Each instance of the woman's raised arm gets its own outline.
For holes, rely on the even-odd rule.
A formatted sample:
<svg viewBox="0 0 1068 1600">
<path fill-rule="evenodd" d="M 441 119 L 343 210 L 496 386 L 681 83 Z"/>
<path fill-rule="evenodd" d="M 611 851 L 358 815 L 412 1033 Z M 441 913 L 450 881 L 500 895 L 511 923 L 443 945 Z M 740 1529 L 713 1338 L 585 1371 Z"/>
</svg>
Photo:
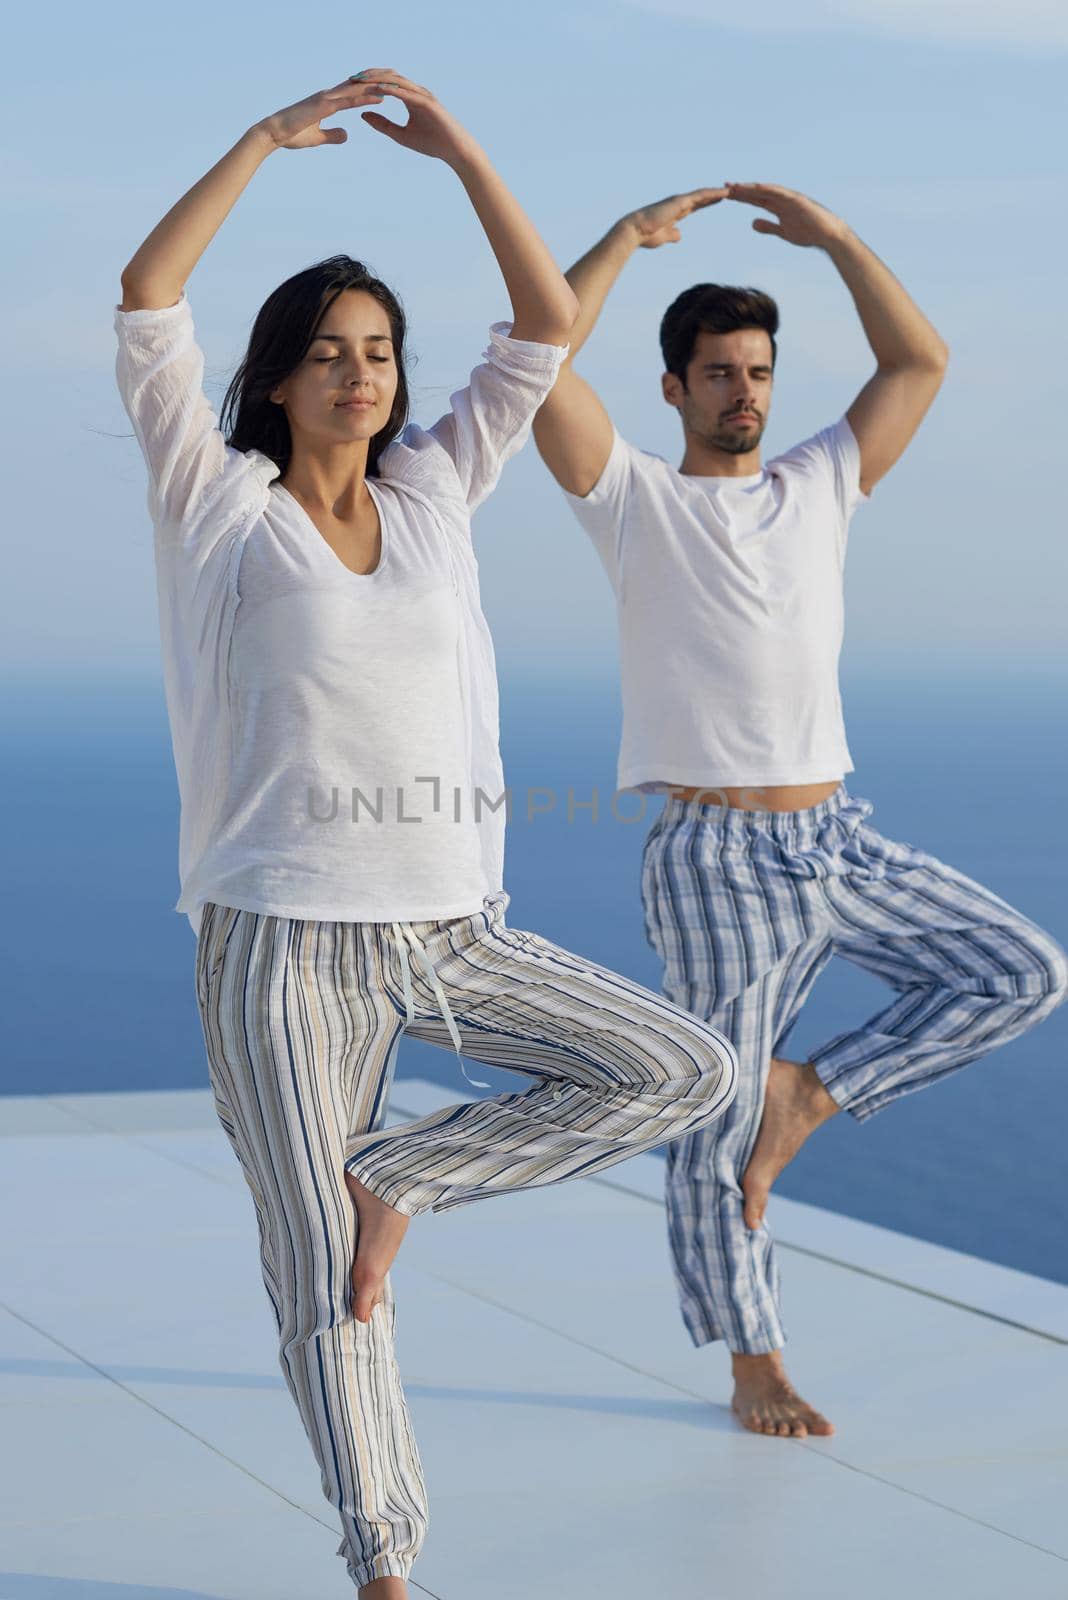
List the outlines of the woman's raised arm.
<svg viewBox="0 0 1068 1600">
<path fill-rule="evenodd" d="M 427 89 L 389 68 L 368 68 L 358 75 L 358 81 L 373 84 L 402 100 L 410 120 L 402 126 L 375 112 L 363 112 L 363 121 L 407 148 L 441 159 L 455 171 L 466 190 L 500 266 L 513 309 L 512 339 L 564 346 L 578 314 L 579 302 L 528 216 L 493 167 L 485 151 Z"/>
<path fill-rule="evenodd" d="M 272 150 L 346 141 L 344 128 L 321 129 L 318 121 L 344 109 L 381 98 L 374 89 L 351 82 L 322 91 L 255 124 L 222 159 L 169 211 L 140 247 L 121 275 L 123 298 L 114 315 L 118 345 L 116 375 L 124 406 L 132 422 L 148 468 L 151 510 L 157 529 L 197 531 L 189 546 L 197 561 L 207 561 L 213 544 L 198 524 L 210 494 L 221 489 L 229 469 L 245 470 L 245 456 L 227 448 L 214 411 L 202 388 L 204 361 L 196 337 L 184 283 L 259 164 Z M 226 532 L 222 524 L 214 530 L 217 541 Z"/>
<path fill-rule="evenodd" d="M 253 124 L 234 146 L 178 201 L 149 234 L 121 273 L 122 311 L 168 308 L 178 300 L 194 267 L 263 160 L 277 148 L 295 149 L 346 142 L 348 136 L 344 127 L 321 129 L 320 120 L 351 108 L 380 102 L 383 96 L 374 84 L 349 79 L 333 88 L 320 91 Z"/>
</svg>

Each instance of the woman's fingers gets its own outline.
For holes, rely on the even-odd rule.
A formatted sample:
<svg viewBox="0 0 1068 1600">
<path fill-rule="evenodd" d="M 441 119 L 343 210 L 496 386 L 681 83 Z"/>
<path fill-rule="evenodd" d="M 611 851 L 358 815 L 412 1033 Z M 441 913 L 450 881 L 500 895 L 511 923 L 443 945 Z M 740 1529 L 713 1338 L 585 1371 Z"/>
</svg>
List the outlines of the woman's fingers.
<svg viewBox="0 0 1068 1600">
<path fill-rule="evenodd" d="M 399 85 L 404 83 L 403 75 L 398 74 L 394 68 L 365 68 L 349 81 L 357 83 L 373 83 L 380 85 L 388 81 Z"/>
<path fill-rule="evenodd" d="M 413 97 L 428 97 L 431 92 L 423 86 L 415 83 L 393 69 L 381 68 L 369 68 L 357 75 L 354 81 L 374 83 L 387 93 L 391 93 L 403 100 Z"/>
<path fill-rule="evenodd" d="M 362 98 L 371 95 L 381 96 L 382 92 L 376 82 L 349 82 L 334 89 L 321 91 L 317 98 L 331 105 L 341 106 L 357 102 Z"/>
</svg>

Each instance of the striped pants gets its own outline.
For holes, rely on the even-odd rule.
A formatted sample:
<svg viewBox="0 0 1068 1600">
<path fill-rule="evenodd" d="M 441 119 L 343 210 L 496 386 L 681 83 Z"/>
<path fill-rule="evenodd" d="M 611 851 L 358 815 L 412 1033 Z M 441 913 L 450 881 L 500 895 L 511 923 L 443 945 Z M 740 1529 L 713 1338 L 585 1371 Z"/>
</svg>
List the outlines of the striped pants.
<svg viewBox="0 0 1068 1600">
<path fill-rule="evenodd" d="M 683 1318 L 695 1346 L 724 1339 L 732 1352 L 767 1353 L 785 1344 L 776 1253 L 766 1221 L 752 1231 L 743 1222 L 741 1180 L 759 1130 L 768 1071 L 821 970 L 836 953 L 882 978 L 897 992 L 890 1004 L 856 1028 L 837 1034 L 808 1056 L 838 1106 L 862 1122 L 899 1097 L 925 1087 L 1012 1039 L 1045 1018 L 1068 993 L 1068 957 L 1054 938 L 994 893 L 912 844 L 891 841 L 866 824 L 873 802 L 851 796 L 844 784 L 815 807 L 788 812 L 751 811 L 670 798 L 645 839 L 642 864 L 642 898 L 647 938 L 665 965 L 663 993 L 726 1033 L 741 1058 L 741 1083 L 730 1110 L 714 1127 L 697 1130 L 668 1147 L 666 1181 L 669 1235 Z"/>
<path fill-rule="evenodd" d="M 350 1275 L 356 1247 L 356 1210 L 343 1176 L 346 1170 L 405 1215 L 448 1210 L 476 1199 L 582 1177 L 699 1128 L 723 1113 L 736 1091 L 739 1065 L 733 1047 L 716 1029 L 626 978 L 505 922 L 506 893 L 487 896 L 483 911 L 455 919 L 393 924 L 302 920 L 206 904 L 196 953 L 196 990 L 217 1113 L 251 1190 L 259 1233 L 263 1278 L 278 1328 L 282 1370 L 320 1467 L 323 1492 L 340 1514 L 343 1537 L 338 1550 L 355 1585 L 408 1573 L 424 1539 L 428 1518 L 422 1469 L 394 1356 L 395 1307 L 390 1280 L 367 1325 L 352 1316 Z M 416 1121 L 383 1129 L 396 1048 L 403 1033 L 444 1046 L 460 1044 L 472 1058 L 532 1077 L 532 1086 L 459 1104 Z"/>
</svg>

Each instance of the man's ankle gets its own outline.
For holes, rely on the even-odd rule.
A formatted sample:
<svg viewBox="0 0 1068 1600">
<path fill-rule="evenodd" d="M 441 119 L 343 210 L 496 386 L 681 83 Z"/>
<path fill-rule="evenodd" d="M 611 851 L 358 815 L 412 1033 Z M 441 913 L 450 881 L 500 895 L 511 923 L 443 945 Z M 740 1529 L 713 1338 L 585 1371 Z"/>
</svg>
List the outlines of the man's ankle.
<svg viewBox="0 0 1068 1600">
<path fill-rule="evenodd" d="M 813 1064 L 807 1061 L 802 1065 L 806 1078 L 806 1084 L 813 1109 L 821 1120 L 827 1120 L 840 1112 L 842 1108 L 834 1098 L 823 1082 Z"/>
</svg>

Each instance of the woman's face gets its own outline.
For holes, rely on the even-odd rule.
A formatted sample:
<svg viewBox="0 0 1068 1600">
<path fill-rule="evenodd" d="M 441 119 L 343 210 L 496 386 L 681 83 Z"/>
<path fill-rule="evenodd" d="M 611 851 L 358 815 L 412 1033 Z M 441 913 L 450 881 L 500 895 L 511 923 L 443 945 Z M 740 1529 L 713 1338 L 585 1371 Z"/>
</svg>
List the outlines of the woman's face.
<svg viewBox="0 0 1068 1600">
<path fill-rule="evenodd" d="M 271 399 L 284 406 L 295 446 L 311 447 L 370 439 L 388 422 L 396 393 L 398 376 L 389 316 L 382 304 L 365 290 L 343 290 L 318 322 L 315 335 L 301 363 L 271 393 Z M 351 401 L 368 403 L 347 405 Z"/>
</svg>

